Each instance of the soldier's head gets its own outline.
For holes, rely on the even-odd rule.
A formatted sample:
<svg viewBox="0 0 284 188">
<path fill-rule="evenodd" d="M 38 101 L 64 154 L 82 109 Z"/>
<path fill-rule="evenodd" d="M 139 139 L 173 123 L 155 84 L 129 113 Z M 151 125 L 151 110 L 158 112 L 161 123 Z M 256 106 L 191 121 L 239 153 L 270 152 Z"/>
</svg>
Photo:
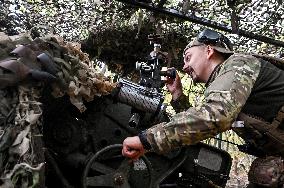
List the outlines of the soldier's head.
<svg viewBox="0 0 284 188">
<path fill-rule="evenodd" d="M 229 55 L 233 54 L 233 50 L 232 45 L 229 39 L 222 34 L 215 31 L 209 29 L 205 29 L 195 38 L 188 44 L 184 50 L 184 64 L 183 69 L 186 73 L 190 75 L 195 82 L 207 82 L 209 77 L 216 66 L 224 61 Z"/>
</svg>

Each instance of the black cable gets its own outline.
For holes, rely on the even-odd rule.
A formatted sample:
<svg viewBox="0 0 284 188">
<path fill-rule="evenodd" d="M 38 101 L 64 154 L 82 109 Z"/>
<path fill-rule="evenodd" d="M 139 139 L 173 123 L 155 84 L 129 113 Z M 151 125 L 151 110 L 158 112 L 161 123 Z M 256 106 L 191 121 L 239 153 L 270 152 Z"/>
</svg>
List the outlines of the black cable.
<svg viewBox="0 0 284 188">
<path fill-rule="evenodd" d="M 214 139 L 218 140 L 232 144 L 232 145 L 241 146 L 241 145 L 235 143 L 225 140 L 215 137 L 211 137 Z"/>
</svg>

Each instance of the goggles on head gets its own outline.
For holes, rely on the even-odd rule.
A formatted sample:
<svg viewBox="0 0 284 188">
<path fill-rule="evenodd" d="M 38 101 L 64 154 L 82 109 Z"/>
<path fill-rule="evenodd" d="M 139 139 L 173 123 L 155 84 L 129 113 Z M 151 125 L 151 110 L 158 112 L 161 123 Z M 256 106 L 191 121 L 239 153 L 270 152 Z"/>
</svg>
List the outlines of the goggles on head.
<svg viewBox="0 0 284 188">
<path fill-rule="evenodd" d="M 192 41 L 188 44 L 184 50 L 183 56 L 184 54 L 185 56 L 185 51 L 190 48 L 196 46 L 206 45 L 210 45 L 214 46 L 216 50 L 222 53 L 232 53 L 233 49 L 233 47 L 229 39 L 222 34 L 210 29 L 205 29 Z"/>
<path fill-rule="evenodd" d="M 222 47 L 232 51 L 233 49 L 232 45 L 229 39 L 222 34 L 215 31 L 208 29 L 206 29 L 202 31 L 197 37 L 198 42 L 206 44 L 211 44 L 213 45 Z"/>
</svg>

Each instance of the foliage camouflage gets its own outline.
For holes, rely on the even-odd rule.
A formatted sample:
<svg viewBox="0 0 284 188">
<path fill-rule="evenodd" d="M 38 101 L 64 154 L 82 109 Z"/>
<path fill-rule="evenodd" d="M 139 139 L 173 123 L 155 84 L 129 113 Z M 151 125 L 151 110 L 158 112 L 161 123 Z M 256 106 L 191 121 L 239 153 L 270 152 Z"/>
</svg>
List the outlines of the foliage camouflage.
<svg viewBox="0 0 284 188">
<path fill-rule="evenodd" d="M 181 68 L 182 57 L 179 52 L 187 42 L 189 38 L 195 35 L 203 28 L 203 26 L 186 22 L 160 15 L 119 3 L 115 1 L 105 0 L 61 0 L 57 1 L 49 0 L 0 0 L 0 30 L 10 35 L 14 35 L 23 32 L 30 31 L 32 38 L 50 33 L 60 34 L 65 40 L 81 42 L 85 40 L 83 47 L 85 51 L 90 53 L 90 58 L 100 60 L 106 62 L 112 70 L 125 75 L 132 71 L 137 60 L 143 60 L 152 49 L 147 40 L 147 35 L 154 32 L 163 34 L 165 38 L 162 45 L 162 49 L 172 54 L 173 60 L 172 66 L 177 66 Z M 227 26 L 231 26 L 232 11 L 236 13 L 234 21 L 238 23 L 239 28 L 283 41 L 284 32 L 283 28 L 284 12 L 282 0 L 271 0 L 267 1 L 253 0 L 226 1 L 202 0 L 191 0 L 177 1 L 169 0 L 164 7 L 176 9 L 187 14 L 209 19 Z M 278 47 L 253 40 L 233 34 L 225 33 L 234 43 L 236 51 L 247 51 L 278 56 L 283 56 L 283 48 Z M 8 89 L 1 89 L 1 118 L 6 116 L 19 103 L 18 96 L 19 92 L 18 88 L 10 88 Z M 6 45 L 0 42 L 0 57 L 6 57 L 15 46 L 6 42 Z M 199 93 L 203 90 L 202 86 L 196 88 L 191 84 L 185 89 Z M 191 82 L 185 75 L 184 82 Z M 3 130 L 1 130 L 2 141 L 3 139 Z M 193 96 L 191 100 L 197 100 Z M 157 5 L 158 1 L 152 2 Z M 0 157 L 4 157 L 2 153 Z M 190 101 L 194 104 L 195 101 Z M 12 144 L 11 141 L 7 144 Z M 129 66 L 122 66 L 120 64 Z"/>
<path fill-rule="evenodd" d="M 68 40 L 77 41 L 81 41 L 88 38 L 86 45 L 82 47 L 91 54 L 91 58 L 95 58 L 110 64 L 126 64 L 131 66 L 123 69 L 127 73 L 132 71 L 137 60 L 145 59 L 145 52 L 150 52 L 149 44 L 146 39 L 147 35 L 154 32 L 162 34 L 166 37 L 163 43 L 163 50 L 169 52 L 173 58 L 173 65 L 181 67 L 182 60 L 181 55 L 177 53 L 181 50 L 191 36 L 195 36 L 204 26 L 182 21 L 162 15 L 159 15 L 124 4 L 116 1 L 102 0 L 77 0 L 70 1 L 64 0 L 56 1 L 30 0 L 26 1 L 18 0 L 5 0 L 0 6 L 0 16 L 1 30 L 11 34 L 31 30 L 34 35 L 39 35 L 35 28 L 40 26 L 48 28 L 47 30 L 60 35 Z M 194 0 L 174 1 L 170 0 L 165 3 L 164 7 L 180 11 L 188 15 L 193 15 L 202 18 L 208 19 L 228 27 L 237 27 L 244 30 L 259 34 L 279 40 L 283 40 L 283 10 L 284 12 L 282 1 L 278 0 L 262 1 L 253 0 L 232 1 Z M 283 52 L 283 48 L 278 47 L 253 40 L 244 37 L 240 37 L 235 34 L 225 33 L 230 36 L 235 46 L 235 50 L 240 51 L 246 51 L 281 56 Z M 152 1 L 153 4 L 158 5 L 158 1 Z M 115 66 L 110 69 L 121 70 Z M 37 20 L 41 20 L 40 24 Z"/>
<path fill-rule="evenodd" d="M 55 97 L 61 97 L 65 95 L 69 95 L 70 101 L 81 113 L 87 109 L 82 101 L 92 101 L 94 97 L 108 94 L 116 86 L 109 80 L 94 68 L 87 55 L 82 52 L 78 43 L 65 43 L 62 38 L 54 35 L 48 35 L 43 38 L 37 38 L 34 40 L 27 34 L 10 37 L 0 32 L 0 50 L 1 54 L 0 59 L 0 78 L 1 82 L 0 87 L 0 93 L 1 97 L 0 104 L 0 134 L 0 177 L 2 182 L 0 186 L 9 187 L 20 185 L 24 187 L 33 187 L 43 182 L 44 164 L 45 160 L 43 154 L 44 153 L 42 139 L 42 116 L 43 110 L 40 98 L 44 95 L 43 90 L 44 87 L 50 87 L 49 91 Z M 46 53 L 52 60 L 57 70 L 54 74 L 56 81 L 44 80 L 40 80 L 40 77 L 32 77 L 32 71 L 37 70 L 39 74 L 49 70 L 37 58 L 38 54 Z M 15 61 L 14 65 L 19 64 L 29 69 L 30 72 L 23 77 L 19 77 L 20 71 L 16 72 L 12 69 L 3 67 L 4 63 Z M 23 50 L 30 53 L 11 53 L 14 48 Z M 7 85 L 5 79 L 10 78 L 12 81 Z"/>
</svg>

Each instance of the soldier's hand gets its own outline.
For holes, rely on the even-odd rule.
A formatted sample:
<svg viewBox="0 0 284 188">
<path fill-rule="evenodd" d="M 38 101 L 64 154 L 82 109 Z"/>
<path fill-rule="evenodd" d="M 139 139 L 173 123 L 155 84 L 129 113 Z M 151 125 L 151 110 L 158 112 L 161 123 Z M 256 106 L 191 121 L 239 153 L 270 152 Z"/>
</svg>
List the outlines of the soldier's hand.
<svg viewBox="0 0 284 188">
<path fill-rule="evenodd" d="M 123 145 L 122 151 L 122 155 L 133 160 L 136 160 L 143 155 L 144 155 L 145 151 L 141 142 L 138 136 L 133 136 L 135 137 L 128 137 L 124 140 Z"/>
<path fill-rule="evenodd" d="M 182 87 L 181 80 L 178 74 L 176 74 L 176 77 L 177 78 L 173 79 L 169 77 L 167 77 L 166 84 L 167 88 L 171 94 L 173 99 L 174 100 L 175 100 L 181 96 L 182 94 Z"/>
</svg>

